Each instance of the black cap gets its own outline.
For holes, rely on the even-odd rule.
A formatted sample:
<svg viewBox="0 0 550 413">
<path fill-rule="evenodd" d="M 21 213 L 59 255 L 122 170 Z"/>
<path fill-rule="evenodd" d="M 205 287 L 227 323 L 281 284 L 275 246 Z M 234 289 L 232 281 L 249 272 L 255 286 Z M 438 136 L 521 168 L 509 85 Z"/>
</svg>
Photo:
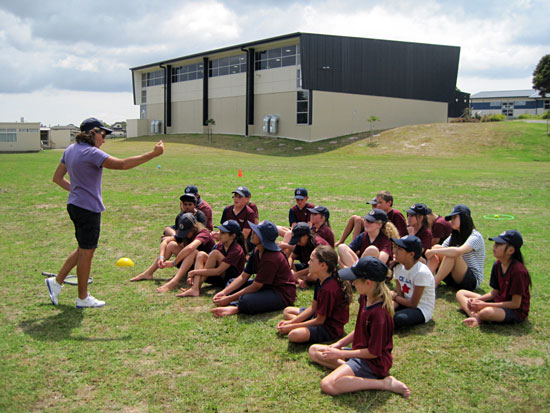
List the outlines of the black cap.
<svg viewBox="0 0 550 413">
<path fill-rule="evenodd" d="M 429 214 L 433 211 L 425 205 L 427 204 L 419 203 L 415 203 L 417 204 L 413 204 L 410 208 L 406 210 L 406 213 L 410 215 L 427 215 Z"/>
<path fill-rule="evenodd" d="M 181 239 L 185 239 L 189 233 L 194 227 L 197 221 L 195 216 L 191 213 L 184 213 L 179 216 L 179 221 L 177 225 L 176 237 Z"/>
<path fill-rule="evenodd" d="M 186 187 L 184 191 L 187 194 L 192 194 L 194 195 L 198 193 L 198 188 L 194 185 L 190 185 Z"/>
<path fill-rule="evenodd" d="M 401 238 L 391 238 L 391 241 L 395 243 L 395 244 L 409 252 L 414 252 L 414 258 L 417 259 L 421 256 L 422 252 L 422 243 L 420 239 L 414 235 L 407 235 Z"/>
<path fill-rule="evenodd" d="M 445 220 L 449 221 L 451 220 L 453 216 L 463 213 L 469 216 L 471 215 L 471 211 L 470 210 L 467 206 L 462 204 L 459 204 L 454 207 L 452 213 L 446 216 L 445 215 Z"/>
<path fill-rule="evenodd" d="M 236 190 L 232 191 L 232 193 L 235 193 L 243 197 L 251 197 L 251 193 L 247 187 L 243 186 L 239 186 Z"/>
<path fill-rule="evenodd" d="M 377 198 L 375 197 L 371 200 L 366 202 L 366 204 L 368 204 L 376 206 L 378 203 Z"/>
<path fill-rule="evenodd" d="M 295 224 L 295 225 L 292 229 L 292 237 L 288 243 L 290 244 L 288 245 L 295 245 L 298 243 L 302 236 L 311 234 L 311 230 L 309 226 L 306 222 L 300 222 Z"/>
<path fill-rule="evenodd" d="M 234 234 L 238 234 L 241 232 L 241 228 L 238 222 L 234 220 L 226 220 L 222 225 L 218 226 L 216 226 L 221 232 L 225 232 Z"/>
<path fill-rule="evenodd" d="M 329 209 L 324 206 L 320 205 L 317 206 L 313 208 L 308 208 L 308 212 L 309 211 L 314 214 L 320 214 L 324 215 L 326 219 L 329 219 L 330 215 Z"/>
<path fill-rule="evenodd" d="M 351 267 L 340 270 L 338 275 L 344 280 L 353 281 L 358 278 L 363 278 L 378 282 L 385 281 L 388 271 L 388 267 L 376 257 L 367 256 L 361 258 Z"/>
<path fill-rule="evenodd" d="M 184 202 L 187 201 L 192 202 L 196 204 L 197 200 L 195 196 L 191 193 L 186 193 L 181 196 L 180 197 L 180 201 Z"/>
<path fill-rule="evenodd" d="M 260 241 L 264 249 L 272 251 L 281 251 L 275 241 L 278 236 L 278 231 L 277 226 L 273 223 L 269 221 L 264 220 L 257 225 L 250 221 L 248 223 L 250 227 L 260 239 Z"/>
<path fill-rule="evenodd" d="M 308 197 L 308 192 L 306 188 L 296 188 L 294 192 L 294 198 L 297 199 L 303 199 L 307 197 Z"/>
<path fill-rule="evenodd" d="M 364 217 L 364 219 L 370 222 L 374 222 L 378 221 L 387 222 L 388 218 L 386 212 L 380 209 L 375 208 L 370 211 Z"/>
<path fill-rule="evenodd" d="M 87 132 L 95 128 L 99 128 L 105 131 L 107 135 L 108 134 L 110 134 L 114 131 L 104 126 L 104 124 L 96 118 L 91 117 L 86 119 L 82 122 L 80 126 L 80 130 L 83 132 Z"/>
<path fill-rule="evenodd" d="M 508 230 L 503 232 L 497 236 L 488 239 L 497 243 L 505 243 L 513 246 L 517 250 L 519 250 L 523 244 L 523 240 L 521 235 L 519 231 L 515 230 Z"/>
</svg>

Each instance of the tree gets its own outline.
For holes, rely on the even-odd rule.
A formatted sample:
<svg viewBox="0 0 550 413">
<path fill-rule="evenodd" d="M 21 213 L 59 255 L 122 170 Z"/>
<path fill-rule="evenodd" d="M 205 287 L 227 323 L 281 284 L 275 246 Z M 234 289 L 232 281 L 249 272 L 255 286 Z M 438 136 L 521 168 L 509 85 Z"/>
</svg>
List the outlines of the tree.
<svg viewBox="0 0 550 413">
<path fill-rule="evenodd" d="M 533 88 L 539 91 L 539 95 L 543 98 L 546 97 L 546 94 L 550 93 L 550 53 L 541 58 L 533 74 Z"/>
<path fill-rule="evenodd" d="M 373 129 L 374 123 L 380 120 L 377 116 L 373 115 L 366 120 L 370 123 L 370 135 L 371 139 L 373 135 Z"/>
</svg>

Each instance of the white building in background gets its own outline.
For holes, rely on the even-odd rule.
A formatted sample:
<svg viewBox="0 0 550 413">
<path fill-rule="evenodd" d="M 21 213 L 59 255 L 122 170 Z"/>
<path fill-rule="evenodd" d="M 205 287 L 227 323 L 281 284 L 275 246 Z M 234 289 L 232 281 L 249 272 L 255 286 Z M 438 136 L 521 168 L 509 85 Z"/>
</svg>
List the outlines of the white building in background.
<svg viewBox="0 0 550 413">
<path fill-rule="evenodd" d="M 41 150 L 41 141 L 40 122 L 0 122 L 0 152 L 37 152 Z"/>
<path fill-rule="evenodd" d="M 502 114 L 509 118 L 516 118 L 523 114 L 538 115 L 550 110 L 550 93 L 544 99 L 538 94 L 540 93 L 532 88 L 527 90 L 491 91 L 484 91 L 471 95 L 470 100 L 473 114 L 487 115 Z"/>
</svg>

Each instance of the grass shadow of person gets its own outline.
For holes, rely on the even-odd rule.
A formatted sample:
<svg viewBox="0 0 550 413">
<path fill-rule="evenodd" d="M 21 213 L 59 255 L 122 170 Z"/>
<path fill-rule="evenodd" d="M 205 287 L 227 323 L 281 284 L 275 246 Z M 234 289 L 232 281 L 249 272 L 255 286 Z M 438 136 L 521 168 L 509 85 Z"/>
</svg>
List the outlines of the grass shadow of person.
<svg viewBox="0 0 550 413">
<path fill-rule="evenodd" d="M 82 336 L 73 336 L 72 331 L 81 326 L 85 309 L 80 309 L 67 305 L 59 305 L 55 308 L 62 310 L 48 317 L 29 320 L 25 320 L 19 323 L 19 328 L 26 334 L 39 341 L 61 341 L 65 340 L 86 341 L 104 341 L 127 340 L 130 336 L 119 338 L 98 338 Z M 102 311 L 94 309 L 91 311 Z"/>
<path fill-rule="evenodd" d="M 503 336 L 521 336 L 528 335 L 531 333 L 533 326 L 529 319 L 525 319 L 522 323 L 510 324 L 495 323 L 485 322 L 480 325 L 479 328 L 483 333 L 496 334 Z"/>
<path fill-rule="evenodd" d="M 430 322 L 415 325 L 406 327 L 402 327 L 394 330 L 394 335 L 395 335 L 401 338 L 413 335 L 426 335 L 432 333 L 435 327 L 435 323 L 433 319 L 429 321 Z"/>
</svg>

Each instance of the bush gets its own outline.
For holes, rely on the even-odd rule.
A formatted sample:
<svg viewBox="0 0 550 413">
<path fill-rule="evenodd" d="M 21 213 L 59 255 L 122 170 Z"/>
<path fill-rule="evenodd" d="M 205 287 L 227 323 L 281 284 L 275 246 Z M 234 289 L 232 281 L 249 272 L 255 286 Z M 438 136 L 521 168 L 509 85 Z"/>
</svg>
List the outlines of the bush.
<svg viewBox="0 0 550 413">
<path fill-rule="evenodd" d="M 542 116 L 542 119 L 550 119 L 550 111 L 546 111 Z"/>
<path fill-rule="evenodd" d="M 535 118 L 537 117 L 530 114 L 523 114 L 518 116 L 518 119 L 530 119 Z"/>
<path fill-rule="evenodd" d="M 506 119 L 506 116 L 502 114 L 494 114 L 492 115 L 485 115 L 481 118 L 481 122 L 496 122 L 501 121 Z"/>
</svg>

